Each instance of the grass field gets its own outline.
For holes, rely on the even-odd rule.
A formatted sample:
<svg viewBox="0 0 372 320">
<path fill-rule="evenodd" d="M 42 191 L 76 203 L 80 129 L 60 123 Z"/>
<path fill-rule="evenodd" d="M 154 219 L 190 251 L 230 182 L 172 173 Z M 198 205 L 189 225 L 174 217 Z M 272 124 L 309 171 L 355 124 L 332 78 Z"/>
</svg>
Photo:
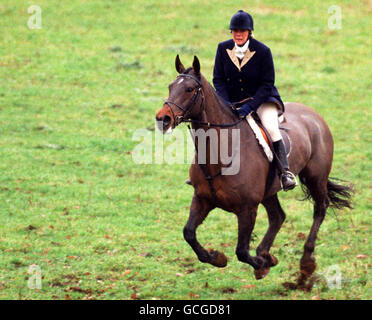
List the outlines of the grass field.
<svg viewBox="0 0 372 320">
<path fill-rule="evenodd" d="M 145 1 L 69 1 L 41 0 L 35 1 L 3 0 L 0 4 L 0 265 L 0 299 L 372 299 L 371 263 L 372 159 L 371 106 L 372 94 L 371 49 L 372 1 L 323 0 L 278 2 L 270 1 L 149 0 Z M 228 25 L 231 15 L 241 8 L 251 12 L 255 21 L 255 37 L 272 48 L 276 70 L 276 83 L 283 100 L 302 102 L 317 110 L 329 124 L 335 140 L 335 157 L 331 175 L 352 182 L 355 189 L 353 210 L 329 211 L 320 231 L 315 254 L 317 259 L 319 280 L 311 292 L 287 290 L 281 283 L 295 279 L 304 242 L 303 236 L 308 234 L 312 221 L 312 205 L 298 200 L 302 197 L 300 188 L 279 196 L 288 216 L 271 249 L 280 262 L 264 280 L 256 281 L 251 267 L 236 259 L 237 221 L 232 214 L 215 209 L 198 230 L 198 238 L 202 244 L 224 252 L 231 259 L 224 270 L 200 263 L 183 238 L 182 230 L 187 218 L 193 189 L 183 183 L 188 175 L 188 165 L 152 164 L 142 165 L 134 163 L 131 152 L 139 142 L 133 141 L 134 130 L 141 128 L 154 129 L 154 117 L 168 93 L 167 85 L 175 78 L 174 57 L 179 53 L 185 66 L 190 66 L 194 53 L 199 57 L 203 74 L 211 81 L 215 53 L 218 43 L 229 38 Z M 252 245 L 256 248 L 267 227 L 266 212 L 260 207 Z M 32 4 L 42 8 L 42 29 L 29 29 L 27 23 L 31 15 L 26 11 Z M 332 30 L 328 25 L 330 5 L 338 5 L 342 13 L 342 29 Z M 43 279 L 41 289 L 30 289 L 28 285 L 32 274 L 28 273 L 30 265 L 38 265 Z M 327 285 L 331 270 L 338 270 L 342 280 L 338 289 Z"/>
</svg>

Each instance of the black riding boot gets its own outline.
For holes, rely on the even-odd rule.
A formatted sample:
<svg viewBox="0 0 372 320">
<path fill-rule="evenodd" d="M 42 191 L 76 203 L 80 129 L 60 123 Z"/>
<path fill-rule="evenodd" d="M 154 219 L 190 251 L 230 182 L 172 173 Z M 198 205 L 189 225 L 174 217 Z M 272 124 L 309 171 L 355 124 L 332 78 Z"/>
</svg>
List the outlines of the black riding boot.
<svg viewBox="0 0 372 320">
<path fill-rule="evenodd" d="M 296 185 L 297 187 L 297 182 L 296 178 L 293 173 L 292 174 L 289 170 L 289 166 L 285 148 L 283 141 L 284 140 L 280 140 L 273 143 L 274 149 L 274 151 L 278 157 L 282 167 L 284 170 L 280 173 L 280 177 L 282 185 L 284 191 L 287 191 L 293 189 Z"/>
</svg>

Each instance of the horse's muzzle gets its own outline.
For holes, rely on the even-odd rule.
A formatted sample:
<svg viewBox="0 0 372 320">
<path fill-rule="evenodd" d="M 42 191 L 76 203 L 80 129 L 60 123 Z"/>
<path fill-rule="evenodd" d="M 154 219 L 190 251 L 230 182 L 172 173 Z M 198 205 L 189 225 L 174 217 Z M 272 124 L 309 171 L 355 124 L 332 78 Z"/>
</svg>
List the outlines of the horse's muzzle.
<svg viewBox="0 0 372 320">
<path fill-rule="evenodd" d="M 159 130 L 163 132 L 165 132 L 171 125 L 171 117 L 169 115 L 165 115 L 160 117 L 156 116 L 156 124 Z"/>
</svg>

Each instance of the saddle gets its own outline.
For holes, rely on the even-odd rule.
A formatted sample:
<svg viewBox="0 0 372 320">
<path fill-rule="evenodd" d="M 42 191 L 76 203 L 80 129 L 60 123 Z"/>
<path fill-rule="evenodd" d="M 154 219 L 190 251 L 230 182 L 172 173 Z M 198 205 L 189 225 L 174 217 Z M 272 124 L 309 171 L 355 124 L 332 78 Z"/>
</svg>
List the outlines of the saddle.
<svg viewBox="0 0 372 320">
<path fill-rule="evenodd" d="M 265 127 L 263 125 L 259 117 L 256 112 L 252 112 L 252 117 L 258 126 L 260 130 L 263 137 L 269 146 L 272 152 L 274 152 L 273 146 L 273 142 L 269 133 Z M 285 122 L 286 120 L 284 116 L 280 116 L 279 119 L 280 123 L 279 127 L 282 137 L 286 150 L 286 154 L 288 155 L 290 151 L 291 143 L 290 139 L 287 132 L 291 129 L 281 125 L 281 123 Z M 280 117 L 283 117 L 281 121 Z"/>
</svg>

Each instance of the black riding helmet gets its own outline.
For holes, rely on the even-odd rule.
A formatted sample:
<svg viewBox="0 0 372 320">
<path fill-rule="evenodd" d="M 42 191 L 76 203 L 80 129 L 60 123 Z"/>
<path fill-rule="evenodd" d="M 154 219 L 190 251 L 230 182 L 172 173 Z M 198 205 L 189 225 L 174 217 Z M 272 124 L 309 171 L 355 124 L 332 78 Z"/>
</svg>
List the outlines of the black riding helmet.
<svg viewBox="0 0 372 320">
<path fill-rule="evenodd" d="M 253 20 L 252 16 L 248 13 L 242 10 L 239 10 L 238 12 L 234 14 L 231 20 L 229 29 L 231 30 L 235 29 L 248 30 L 254 30 Z"/>
</svg>

